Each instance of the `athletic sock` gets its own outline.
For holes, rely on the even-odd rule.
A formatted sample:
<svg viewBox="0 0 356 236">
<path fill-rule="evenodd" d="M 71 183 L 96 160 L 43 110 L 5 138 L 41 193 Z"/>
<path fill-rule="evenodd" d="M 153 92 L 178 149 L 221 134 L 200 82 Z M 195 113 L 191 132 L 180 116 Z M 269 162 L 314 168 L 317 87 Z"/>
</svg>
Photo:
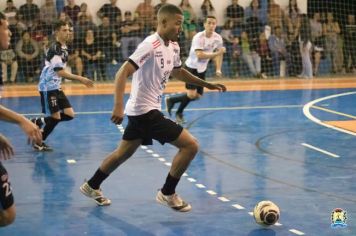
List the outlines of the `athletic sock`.
<svg viewBox="0 0 356 236">
<path fill-rule="evenodd" d="M 101 171 L 100 168 L 98 168 L 94 175 L 89 180 L 88 182 L 87 182 L 90 187 L 94 189 L 99 189 L 101 184 L 109 175 Z"/>
<path fill-rule="evenodd" d="M 176 178 L 170 175 L 170 173 L 169 173 L 166 179 L 166 181 L 161 190 L 161 192 L 165 195 L 171 195 L 175 193 L 175 189 L 180 179 L 178 178 Z"/>
<path fill-rule="evenodd" d="M 61 120 L 55 119 L 52 117 L 45 117 L 44 119 L 45 127 L 44 125 L 42 136 L 43 136 L 43 140 L 47 140 L 46 139 L 48 136 L 53 130 L 60 121 Z"/>
<path fill-rule="evenodd" d="M 183 114 L 184 109 L 185 109 L 190 102 L 191 101 L 195 100 L 196 99 L 192 99 L 187 96 L 187 94 L 184 94 L 184 97 L 181 98 L 181 102 L 176 112 L 178 114 Z"/>
</svg>

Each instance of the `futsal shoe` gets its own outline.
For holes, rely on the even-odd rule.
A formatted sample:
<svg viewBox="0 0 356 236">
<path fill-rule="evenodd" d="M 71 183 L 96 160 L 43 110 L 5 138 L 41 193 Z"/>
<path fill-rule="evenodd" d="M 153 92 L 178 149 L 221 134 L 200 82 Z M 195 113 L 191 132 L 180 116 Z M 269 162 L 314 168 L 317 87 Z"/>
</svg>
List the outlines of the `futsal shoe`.
<svg viewBox="0 0 356 236">
<path fill-rule="evenodd" d="M 165 99 L 166 111 L 169 115 L 169 116 L 173 115 L 171 113 L 172 111 L 172 107 L 173 109 L 174 104 L 171 102 L 170 97 L 166 96 Z"/>
<path fill-rule="evenodd" d="M 33 144 L 33 147 L 36 151 L 45 152 L 53 151 L 53 149 L 49 146 L 43 142 L 41 143 L 43 144 Z"/>
<path fill-rule="evenodd" d="M 182 125 L 187 122 L 185 120 L 183 114 L 179 113 L 176 113 L 176 122 L 181 125 Z"/>
<path fill-rule="evenodd" d="M 97 205 L 102 206 L 106 206 L 111 204 L 111 200 L 105 197 L 104 196 L 101 190 L 101 189 L 92 189 L 86 181 L 84 184 L 80 186 L 80 189 L 81 193 L 95 201 Z"/>
<path fill-rule="evenodd" d="M 160 190 L 157 194 L 156 199 L 157 202 L 161 204 L 169 207 L 176 211 L 183 212 L 187 212 L 191 210 L 192 208 L 190 204 L 185 202 L 179 195 L 175 193 L 171 195 L 164 195 Z"/>
<path fill-rule="evenodd" d="M 43 123 L 41 119 L 42 118 L 36 117 L 29 120 L 40 128 L 38 129 L 42 129 Z"/>
</svg>

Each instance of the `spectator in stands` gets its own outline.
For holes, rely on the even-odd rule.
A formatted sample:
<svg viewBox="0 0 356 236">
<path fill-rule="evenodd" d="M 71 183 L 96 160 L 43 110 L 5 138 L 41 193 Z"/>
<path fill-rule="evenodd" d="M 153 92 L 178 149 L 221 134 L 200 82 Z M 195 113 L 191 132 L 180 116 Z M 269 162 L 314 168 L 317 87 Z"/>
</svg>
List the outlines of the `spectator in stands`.
<svg viewBox="0 0 356 236">
<path fill-rule="evenodd" d="M 257 19 L 263 27 L 264 26 L 267 24 L 267 9 L 264 9 L 261 7 L 260 0 L 252 0 L 250 4 L 244 11 L 244 17 L 246 22 L 247 22 L 253 17 Z"/>
<path fill-rule="evenodd" d="M 86 32 L 89 30 L 93 30 L 91 31 L 96 32 L 97 28 L 97 26 L 87 17 L 88 16 L 83 14 L 83 15 L 80 16 L 76 25 L 74 25 L 74 31 L 76 32 L 76 36 L 74 39 L 75 43 L 78 47 L 79 48 L 81 47 L 86 35 Z"/>
<path fill-rule="evenodd" d="M 259 78 L 263 78 L 262 74 L 261 73 L 261 58 L 256 50 L 258 49 L 256 48 L 252 49 L 250 43 L 250 42 L 247 31 L 243 30 L 241 34 L 241 45 L 242 57 L 244 61 L 247 65 L 250 71 L 254 77 Z"/>
<path fill-rule="evenodd" d="M 281 72 L 286 70 L 281 69 L 281 65 L 285 67 L 287 61 L 289 56 L 287 51 L 286 44 L 286 37 L 282 34 L 282 30 L 280 26 L 277 25 L 272 31 L 272 33 L 268 40 L 269 48 L 271 53 L 273 70 L 273 76 L 281 76 L 281 77 L 285 75 L 285 73 L 281 73 Z M 287 64 L 288 66 L 288 61 Z"/>
<path fill-rule="evenodd" d="M 290 58 L 291 60 L 290 64 L 288 67 L 290 76 L 296 76 L 300 73 L 302 64 L 301 61 L 301 57 L 299 45 L 299 41 L 300 23 L 301 25 L 300 18 L 300 12 L 301 12 L 297 4 L 297 0 L 289 0 L 289 4 L 285 13 L 286 22 L 287 28 L 287 50 L 291 56 Z"/>
<path fill-rule="evenodd" d="M 302 72 L 298 77 L 309 79 L 313 78 L 313 76 L 312 65 L 310 56 L 312 47 L 311 39 L 312 41 L 310 22 L 307 15 L 303 14 L 301 18 L 300 37 L 299 35 L 300 50 L 302 61 Z"/>
<path fill-rule="evenodd" d="M 63 12 L 65 12 L 69 17 L 73 23 L 74 24 L 76 24 L 78 20 L 78 13 L 80 12 L 80 8 L 79 6 L 75 4 L 75 0 L 67 0 L 67 5 L 63 8 Z"/>
<path fill-rule="evenodd" d="M 267 74 L 268 76 L 272 70 L 271 69 L 272 67 L 270 51 L 267 38 L 265 32 L 261 32 L 259 36 L 259 42 L 257 52 L 258 54 L 261 58 L 261 78 L 267 78 Z"/>
<path fill-rule="evenodd" d="M 40 68 L 43 68 L 45 65 L 45 59 L 50 46 L 50 41 L 48 36 L 44 36 L 44 37 L 40 44 L 39 43 L 40 52 L 39 56 L 40 60 Z"/>
<path fill-rule="evenodd" d="M 91 30 L 87 30 L 83 45 L 82 46 L 81 54 L 83 58 L 84 64 L 84 71 L 85 77 L 91 78 L 95 79 L 94 73 L 96 72 L 97 78 L 96 80 L 106 80 L 106 75 L 103 60 L 103 53 L 101 49 L 98 45 L 98 41 L 96 40 L 94 36 L 94 32 Z"/>
<path fill-rule="evenodd" d="M 239 73 L 238 72 L 240 65 L 240 59 L 242 55 L 242 52 L 239 37 L 235 36 L 234 37 L 232 45 L 232 59 L 230 65 L 232 72 L 232 76 L 236 78 L 239 77 Z"/>
<path fill-rule="evenodd" d="M 326 54 L 330 57 L 332 64 L 332 68 L 331 72 L 335 74 L 338 70 L 338 63 L 337 61 L 338 57 L 337 53 L 338 53 L 338 42 L 340 31 L 341 33 L 340 28 L 338 22 L 334 20 L 333 13 L 329 12 L 327 14 L 327 20 L 323 25 L 323 33 L 325 36 L 325 42 L 326 46 L 325 50 Z"/>
<path fill-rule="evenodd" d="M 102 51 L 103 52 L 103 56 L 105 56 L 104 60 L 101 61 L 105 63 L 107 62 L 113 64 L 117 64 L 119 48 L 117 46 L 117 42 L 118 38 L 113 24 L 110 23 L 109 17 L 103 17 L 102 20 L 102 24 L 98 26 L 97 32 L 98 46 Z M 102 66 L 105 67 L 105 65 Z"/>
<path fill-rule="evenodd" d="M 122 18 L 121 10 L 116 6 L 117 2 L 117 0 L 110 0 L 110 3 L 107 3 L 105 4 L 98 10 L 97 15 L 101 20 L 104 16 L 109 17 L 110 23 L 112 24 L 116 22 L 118 18 Z"/>
<path fill-rule="evenodd" d="M 124 16 L 124 20 L 122 22 L 120 26 L 121 40 L 122 55 L 125 60 L 129 57 L 128 56 L 132 54 L 142 39 L 139 37 L 139 33 L 141 29 L 141 27 L 139 23 L 135 18 L 134 20 L 130 11 L 126 11 Z"/>
<path fill-rule="evenodd" d="M 319 71 L 319 67 L 322 54 L 324 50 L 324 42 L 322 25 L 321 21 L 320 14 L 319 12 L 315 12 L 312 19 L 310 19 L 311 35 L 311 41 L 314 47 L 313 48 L 313 72 L 315 76 L 317 76 Z"/>
<path fill-rule="evenodd" d="M 40 15 L 40 11 L 37 5 L 35 4 L 33 4 L 33 0 L 26 0 L 26 3 L 20 6 L 18 14 L 22 15 L 22 19 L 25 24 L 29 27 L 31 27 L 34 21 L 38 19 Z"/>
<path fill-rule="evenodd" d="M 46 0 L 44 4 L 40 7 L 40 20 L 48 25 L 52 30 L 52 26 L 55 21 L 56 21 L 58 14 L 53 0 Z"/>
<path fill-rule="evenodd" d="M 234 28 L 240 28 L 243 23 L 244 19 L 244 11 L 243 7 L 238 4 L 238 0 L 232 0 L 232 4 L 227 7 L 226 12 L 226 17 L 234 22 Z"/>
<path fill-rule="evenodd" d="M 347 15 L 347 22 L 345 26 L 344 35 L 344 71 L 348 73 L 352 72 L 356 73 L 356 25 L 354 12 Z"/>
<path fill-rule="evenodd" d="M 78 14 L 78 20 L 81 15 L 86 15 L 87 19 L 89 19 L 91 21 L 93 20 L 92 16 L 88 11 L 88 7 L 87 3 L 83 2 L 80 6 L 80 12 Z"/>
<path fill-rule="evenodd" d="M 185 39 L 190 41 L 196 33 L 196 28 L 197 18 L 194 10 L 189 1 L 190 0 L 181 0 L 181 2 L 179 6 L 182 10 L 184 15 L 183 30 L 185 37 Z"/>
<path fill-rule="evenodd" d="M 212 0 L 204 0 L 200 8 L 201 12 L 201 17 L 200 17 L 204 22 L 204 18 L 205 20 L 207 16 L 215 16 L 216 18 L 216 12 L 214 7 L 211 1 Z"/>
<path fill-rule="evenodd" d="M 139 3 L 135 11 L 135 19 L 140 21 L 140 23 L 142 27 L 141 29 L 142 35 L 139 35 L 145 37 L 150 34 L 155 27 L 155 10 L 153 6 L 151 4 L 151 0 L 144 0 L 144 2 Z"/>
<path fill-rule="evenodd" d="M 284 15 L 283 11 L 279 5 L 274 1 L 276 0 L 269 0 L 268 3 L 268 12 L 267 10 L 268 25 L 272 28 L 270 29 L 275 29 L 277 26 L 281 28 L 279 29 L 283 30 L 284 25 L 283 24 Z"/>
<path fill-rule="evenodd" d="M 67 44 L 68 48 L 68 57 L 67 66 L 71 68 L 73 72 L 73 67 L 75 70 L 77 75 L 82 76 L 83 74 L 83 64 L 82 60 L 80 56 L 80 53 L 78 45 L 75 43 L 74 36 L 74 29 L 72 24 L 70 22 L 69 27 L 69 35 Z"/>
<path fill-rule="evenodd" d="M 18 10 L 14 5 L 13 0 L 7 0 L 6 7 L 3 11 L 8 21 L 10 30 L 11 30 L 11 26 L 12 26 L 16 25 L 17 21 L 16 19 L 16 15 L 18 11 Z"/>
<path fill-rule="evenodd" d="M 26 82 L 33 82 L 33 78 L 35 74 L 39 72 L 39 63 L 38 59 L 39 53 L 39 47 L 36 41 L 34 40 L 30 37 L 30 33 L 28 31 L 24 31 L 21 36 L 21 38 L 16 45 L 16 53 L 18 57 L 20 68 L 25 78 Z"/>
<path fill-rule="evenodd" d="M 156 16 L 158 12 L 158 11 L 162 6 L 168 2 L 167 0 L 161 0 L 159 1 L 161 2 L 154 7 L 155 13 Z"/>
<path fill-rule="evenodd" d="M 1 76 L 4 83 L 7 83 L 8 79 L 8 67 L 10 66 L 11 69 L 10 70 L 11 73 L 9 83 L 15 83 L 18 69 L 18 65 L 16 55 L 14 49 L 10 46 L 8 49 L 0 51 L 0 58 L 1 64 L 2 76 L 0 75 Z"/>
</svg>

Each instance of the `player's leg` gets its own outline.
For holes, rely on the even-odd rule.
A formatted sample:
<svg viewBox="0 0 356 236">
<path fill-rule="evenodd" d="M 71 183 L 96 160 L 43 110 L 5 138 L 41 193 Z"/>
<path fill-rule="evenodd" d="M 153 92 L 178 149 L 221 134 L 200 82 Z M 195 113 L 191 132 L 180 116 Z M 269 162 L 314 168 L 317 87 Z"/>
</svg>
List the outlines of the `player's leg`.
<svg viewBox="0 0 356 236">
<path fill-rule="evenodd" d="M 105 179 L 117 168 L 128 159 L 132 156 L 139 146 L 140 146 L 142 142 L 141 138 L 136 140 L 122 140 L 118 148 L 108 155 L 104 160 L 101 165 L 90 179 L 86 182 L 80 187 L 80 191 L 86 196 L 93 199 L 98 205 L 103 206 L 111 204 L 111 200 L 103 196 L 100 186 Z"/>
<path fill-rule="evenodd" d="M 175 146 L 179 149 L 173 160 L 171 168 L 164 184 L 161 190 L 157 193 L 156 200 L 160 203 L 164 205 L 168 206 L 177 211 L 186 212 L 191 210 L 191 204 L 187 203 L 177 194 L 175 192 L 176 187 L 180 179 L 183 174 L 187 169 L 190 163 L 194 158 L 199 148 L 198 141 L 186 130 L 184 128 L 179 137 L 174 141 L 170 143 Z"/>
<path fill-rule="evenodd" d="M 218 77 L 222 77 L 222 68 L 223 58 L 223 54 L 222 54 L 215 56 L 213 59 L 216 69 L 216 76 Z"/>
<path fill-rule="evenodd" d="M 6 226 L 10 224 L 15 220 L 16 214 L 16 210 L 13 197 L 10 183 L 8 179 L 8 174 L 6 170 L 0 162 L 0 227 L 2 227 Z"/>
</svg>

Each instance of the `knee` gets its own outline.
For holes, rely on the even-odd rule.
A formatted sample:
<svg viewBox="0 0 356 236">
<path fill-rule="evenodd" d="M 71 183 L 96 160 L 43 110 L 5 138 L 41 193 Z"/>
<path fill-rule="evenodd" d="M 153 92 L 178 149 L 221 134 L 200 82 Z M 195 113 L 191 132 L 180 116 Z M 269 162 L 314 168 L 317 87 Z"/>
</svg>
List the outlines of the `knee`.
<svg viewBox="0 0 356 236">
<path fill-rule="evenodd" d="M 3 215 L 0 218 L 0 227 L 4 227 L 9 225 L 13 223 L 16 217 L 16 213 L 14 209 L 12 209 L 12 206 L 11 208 L 3 212 L 3 214 L 0 214 L 1 215 Z"/>
<path fill-rule="evenodd" d="M 197 139 L 193 138 L 191 142 L 187 145 L 187 148 L 186 148 L 189 153 L 190 153 L 193 158 L 194 158 L 194 157 L 197 153 L 199 150 L 199 143 Z"/>
</svg>

